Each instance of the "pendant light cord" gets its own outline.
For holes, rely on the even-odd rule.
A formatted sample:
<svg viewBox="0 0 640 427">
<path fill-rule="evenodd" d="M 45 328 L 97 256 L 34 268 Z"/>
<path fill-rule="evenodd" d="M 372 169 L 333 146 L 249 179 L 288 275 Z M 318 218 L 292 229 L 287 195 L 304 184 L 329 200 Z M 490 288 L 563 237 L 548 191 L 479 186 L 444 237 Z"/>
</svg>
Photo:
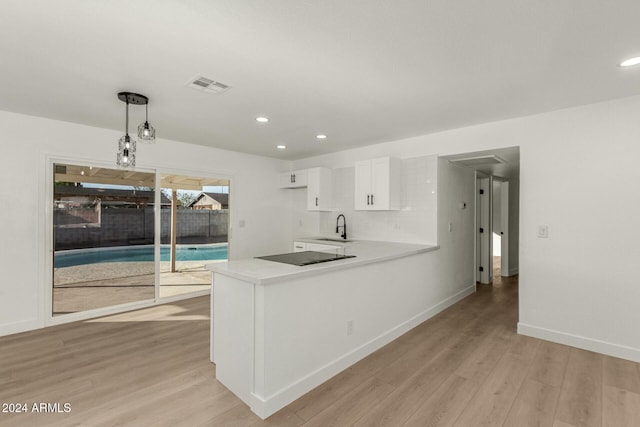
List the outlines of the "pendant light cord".
<svg viewBox="0 0 640 427">
<path fill-rule="evenodd" d="M 125 135 L 129 136 L 128 135 L 128 130 L 129 112 L 129 101 L 127 96 L 126 103 L 126 126 Z"/>
</svg>

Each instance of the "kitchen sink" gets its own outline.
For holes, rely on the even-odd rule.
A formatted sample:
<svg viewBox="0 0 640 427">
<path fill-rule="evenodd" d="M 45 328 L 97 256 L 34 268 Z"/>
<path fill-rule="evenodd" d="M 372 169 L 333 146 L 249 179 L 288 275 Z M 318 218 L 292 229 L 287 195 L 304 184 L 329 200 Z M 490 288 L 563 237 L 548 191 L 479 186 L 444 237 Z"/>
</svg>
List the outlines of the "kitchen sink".
<svg viewBox="0 0 640 427">
<path fill-rule="evenodd" d="M 321 241 L 340 242 L 350 242 L 353 240 L 338 238 L 318 238 L 313 240 L 316 240 Z"/>
</svg>

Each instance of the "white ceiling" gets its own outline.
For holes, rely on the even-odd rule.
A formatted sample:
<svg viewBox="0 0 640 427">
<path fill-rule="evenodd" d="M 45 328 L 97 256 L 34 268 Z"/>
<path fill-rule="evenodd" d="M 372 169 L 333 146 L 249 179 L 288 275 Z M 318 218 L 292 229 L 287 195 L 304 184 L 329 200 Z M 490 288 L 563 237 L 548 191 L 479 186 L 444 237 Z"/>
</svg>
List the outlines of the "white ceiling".
<svg viewBox="0 0 640 427">
<path fill-rule="evenodd" d="M 149 96 L 150 120 L 160 137 L 285 159 L 293 159 L 481 123 L 640 94 L 640 66 L 624 70 L 616 65 L 623 59 L 640 54 L 640 0 L 484 0 L 316 0 L 138 0 L 118 1 L 90 0 L 3 0 L 0 17 L 0 109 L 112 129 L 124 128 L 124 106 L 115 95 L 124 89 Z M 199 74 L 232 86 L 227 93 L 211 95 L 185 87 L 186 82 Z M 131 107 L 132 129 L 144 118 L 144 107 Z M 272 119 L 268 124 L 257 124 L 254 119 L 261 114 Z M 315 142 L 318 132 L 330 136 L 323 143 Z M 287 144 L 288 150 L 277 151 L 276 144 Z"/>
</svg>

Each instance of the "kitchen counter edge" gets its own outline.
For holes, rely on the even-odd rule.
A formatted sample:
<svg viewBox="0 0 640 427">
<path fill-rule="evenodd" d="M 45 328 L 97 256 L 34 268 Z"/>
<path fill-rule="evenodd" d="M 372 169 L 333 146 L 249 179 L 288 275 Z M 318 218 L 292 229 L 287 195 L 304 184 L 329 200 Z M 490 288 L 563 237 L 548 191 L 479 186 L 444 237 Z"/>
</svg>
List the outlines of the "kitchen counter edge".
<svg viewBox="0 0 640 427">
<path fill-rule="evenodd" d="M 259 285 L 263 285 L 318 275 L 341 270 L 410 256 L 433 251 L 440 249 L 438 245 L 401 243 L 395 242 L 354 241 L 345 243 L 346 253 L 357 257 L 305 266 L 296 266 L 254 258 L 235 260 L 219 263 L 205 264 L 206 269 L 216 273 Z M 318 241 L 312 238 L 304 238 L 304 241 Z"/>
</svg>

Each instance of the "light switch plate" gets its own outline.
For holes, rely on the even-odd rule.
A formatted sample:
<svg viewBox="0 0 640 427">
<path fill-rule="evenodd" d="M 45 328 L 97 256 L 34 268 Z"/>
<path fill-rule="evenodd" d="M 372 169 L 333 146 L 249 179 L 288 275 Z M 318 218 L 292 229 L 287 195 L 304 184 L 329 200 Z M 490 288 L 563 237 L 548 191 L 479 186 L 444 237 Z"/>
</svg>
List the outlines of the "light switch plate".
<svg viewBox="0 0 640 427">
<path fill-rule="evenodd" d="M 547 238 L 549 237 L 549 233 L 548 226 L 544 225 L 540 225 L 539 227 L 538 225 L 538 230 L 537 234 L 538 238 Z"/>
</svg>

